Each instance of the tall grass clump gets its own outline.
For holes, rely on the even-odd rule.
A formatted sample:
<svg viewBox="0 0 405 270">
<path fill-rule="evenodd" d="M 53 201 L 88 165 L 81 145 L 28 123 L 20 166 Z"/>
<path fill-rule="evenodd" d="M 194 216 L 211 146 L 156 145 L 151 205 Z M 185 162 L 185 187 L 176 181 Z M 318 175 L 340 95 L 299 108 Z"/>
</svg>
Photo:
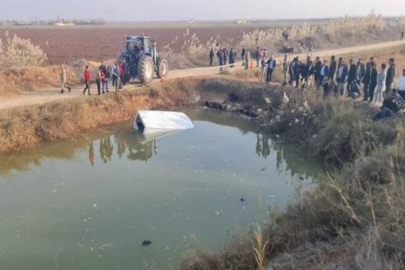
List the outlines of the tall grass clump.
<svg viewBox="0 0 405 270">
<path fill-rule="evenodd" d="M 21 38 L 16 35 L 11 37 L 6 31 L 4 40 L 0 39 L 0 69 L 5 69 L 15 67 L 38 66 L 45 66 L 47 62 L 47 56 L 41 48 L 32 44 L 30 40 Z"/>
</svg>

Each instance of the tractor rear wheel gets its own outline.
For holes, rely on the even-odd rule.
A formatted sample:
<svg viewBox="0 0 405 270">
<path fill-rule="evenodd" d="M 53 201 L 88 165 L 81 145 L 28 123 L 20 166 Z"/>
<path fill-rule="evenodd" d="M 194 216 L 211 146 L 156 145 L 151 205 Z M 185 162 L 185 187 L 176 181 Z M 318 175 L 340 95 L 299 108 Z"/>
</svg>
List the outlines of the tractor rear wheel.
<svg viewBox="0 0 405 270">
<path fill-rule="evenodd" d="M 158 61 L 157 66 L 157 71 L 156 71 L 158 79 L 159 78 L 167 78 L 167 76 L 169 69 L 168 61 L 166 59 L 162 58 L 161 57 Z"/>
<path fill-rule="evenodd" d="M 143 55 L 138 64 L 138 69 L 139 79 L 141 83 L 149 83 L 153 80 L 154 66 L 153 59 L 149 56 L 147 55 Z"/>
</svg>

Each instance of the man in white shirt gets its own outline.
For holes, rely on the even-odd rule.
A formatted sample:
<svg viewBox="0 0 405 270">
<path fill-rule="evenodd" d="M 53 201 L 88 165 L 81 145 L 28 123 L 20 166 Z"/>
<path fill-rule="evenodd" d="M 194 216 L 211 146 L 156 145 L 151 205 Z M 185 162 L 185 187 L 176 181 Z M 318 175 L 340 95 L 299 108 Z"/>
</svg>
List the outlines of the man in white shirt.
<svg viewBox="0 0 405 270">
<path fill-rule="evenodd" d="M 398 85 L 398 92 L 401 97 L 405 100 L 405 68 L 402 72 L 402 75 L 399 80 Z"/>
</svg>

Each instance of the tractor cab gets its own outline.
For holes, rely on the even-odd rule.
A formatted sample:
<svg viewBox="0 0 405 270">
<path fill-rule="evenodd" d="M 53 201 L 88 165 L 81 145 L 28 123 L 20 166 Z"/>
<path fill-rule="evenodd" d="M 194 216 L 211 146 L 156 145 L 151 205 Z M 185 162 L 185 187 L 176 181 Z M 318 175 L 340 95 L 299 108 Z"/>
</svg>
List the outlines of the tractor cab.
<svg viewBox="0 0 405 270">
<path fill-rule="evenodd" d="M 142 83 L 149 83 L 153 78 L 153 73 L 157 73 L 156 74 L 158 78 L 165 77 L 167 76 L 168 69 L 168 65 L 167 60 L 160 58 L 157 53 L 156 44 L 155 40 L 151 37 L 142 35 L 143 36 L 129 36 L 125 37 L 125 51 L 121 53 L 121 59 L 126 61 L 128 63 L 130 76 L 131 78 L 139 77 Z"/>
<path fill-rule="evenodd" d="M 137 56 L 145 54 L 154 57 L 155 45 L 155 41 L 151 38 L 147 36 L 133 36 L 129 37 L 126 37 L 125 47 L 126 49 L 125 54 L 128 55 L 132 55 Z"/>
</svg>

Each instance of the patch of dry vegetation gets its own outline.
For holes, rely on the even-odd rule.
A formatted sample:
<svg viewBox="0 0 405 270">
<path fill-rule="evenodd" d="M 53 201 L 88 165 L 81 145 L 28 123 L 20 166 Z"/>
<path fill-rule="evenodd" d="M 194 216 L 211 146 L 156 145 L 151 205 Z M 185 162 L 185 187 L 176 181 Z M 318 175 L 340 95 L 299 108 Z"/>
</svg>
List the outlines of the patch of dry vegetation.
<svg viewBox="0 0 405 270">
<path fill-rule="evenodd" d="M 288 28 L 289 36 L 289 43 L 294 47 L 298 48 L 299 42 L 303 41 L 306 43 L 313 42 L 315 50 L 367 44 L 395 39 L 398 39 L 405 24 L 403 19 L 398 21 L 398 25 L 394 26 L 388 25 L 381 15 L 371 14 L 361 17 L 351 17 L 347 16 L 321 24 L 313 25 L 304 23 L 299 25 L 294 25 Z M 207 41 L 201 41 L 196 34 L 193 34 L 180 45 L 180 51 L 173 50 L 173 47 L 178 47 L 179 38 L 175 38 L 164 47 L 162 52 L 170 61 L 171 67 L 178 69 L 199 66 L 209 66 L 208 53 L 211 48 L 217 49 L 226 47 L 229 48 L 234 47 L 237 51 L 237 59 L 240 59 L 240 53 L 243 45 L 254 53 L 256 47 L 265 48 L 272 54 L 278 54 L 284 43 L 282 33 L 284 29 L 280 28 L 270 28 L 266 30 L 257 29 L 247 32 L 243 32 L 242 39 L 238 40 L 231 38 L 224 40 L 218 35 L 213 34 L 211 38 Z"/>
<path fill-rule="evenodd" d="M 47 61 L 47 55 L 43 52 L 39 46 L 34 46 L 29 39 L 24 39 L 20 38 L 15 34 L 12 38 L 7 31 L 5 34 L 5 41 L 0 40 L 0 69 L 5 69 L 15 67 L 38 66 L 42 66 L 46 65 Z"/>
</svg>

